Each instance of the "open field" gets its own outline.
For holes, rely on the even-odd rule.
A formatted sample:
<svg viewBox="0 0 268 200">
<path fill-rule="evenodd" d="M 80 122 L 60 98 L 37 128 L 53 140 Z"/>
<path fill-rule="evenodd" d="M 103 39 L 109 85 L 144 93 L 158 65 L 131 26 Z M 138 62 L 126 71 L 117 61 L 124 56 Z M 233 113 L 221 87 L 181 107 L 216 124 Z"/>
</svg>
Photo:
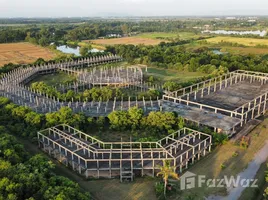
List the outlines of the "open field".
<svg viewBox="0 0 268 200">
<path fill-rule="evenodd" d="M 256 153 L 262 148 L 268 139 L 268 130 L 264 126 L 268 126 L 268 118 L 267 118 L 250 133 L 251 137 L 251 142 L 249 148 L 244 149 L 230 142 L 218 148 L 213 152 L 199 162 L 195 163 L 192 167 L 188 168 L 190 172 L 200 175 L 205 175 L 207 179 L 210 178 L 221 178 L 225 175 L 229 177 L 232 175 L 236 175 L 245 169 L 253 158 Z M 203 196 L 208 196 L 213 194 L 225 196 L 227 192 L 225 188 L 211 188 L 204 186 L 203 187 L 187 190 L 180 193 L 180 199 L 183 199 L 190 195 L 195 195 L 201 198 L 195 198 L 197 199 L 204 199 Z M 220 166 L 224 163 L 225 167 L 223 170 Z M 235 152 L 239 155 L 233 156 Z M 249 199 L 248 197 L 243 199 Z M 258 136 L 255 134 L 259 134 Z"/>
<path fill-rule="evenodd" d="M 96 199 L 105 200 L 119 200 L 117 199 L 124 200 L 155 200 L 157 199 L 155 193 L 154 188 L 155 180 L 150 178 L 137 178 L 134 182 L 128 183 L 120 183 L 120 181 L 115 179 L 113 180 L 104 180 L 88 181 L 88 185 L 89 191 L 93 193 L 93 194 Z"/>
<path fill-rule="evenodd" d="M 225 47 L 220 51 L 224 52 L 228 52 L 232 54 L 246 55 L 250 54 L 254 54 L 259 55 L 268 54 L 268 48 L 262 48 L 246 47 Z"/>
<path fill-rule="evenodd" d="M 89 40 L 84 40 L 80 42 L 79 41 L 77 45 L 81 47 L 84 46 L 91 45 L 91 47 L 99 50 L 103 50 L 107 49 L 103 46 L 89 43 Z M 75 45 L 76 43 L 72 41 L 68 41 L 67 44 L 71 45 Z"/>
<path fill-rule="evenodd" d="M 263 39 L 247 38 L 230 37 L 225 37 L 219 36 L 221 37 L 216 37 L 208 39 L 207 40 L 206 38 L 207 42 L 216 44 L 222 42 L 228 42 L 241 44 L 247 46 L 265 45 L 268 45 L 268 39 Z"/>
<path fill-rule="evenodd" d="M 88 42 L 89 41 L 96 45 L 107 45 L 126 44 L 131 44 L 136 45 L 140 44 L 149 45 L 156 45 L 163 41 L 166 42 L 171 39 L 178 38 L 183 40 L 199 38 L 197 37 L 201 36 L 191 32 L 154 32 L 152 33 L 144 33 L 131 37 L 116 38 L 108 39 L 87 40 L 82 41 L 84 42 Z"/>
<path fill-rule="evenodd" d="M 30 82 L 29 84 L 36 82 L 43 82 L 48 85 L 53 87 L 59 85 L 59 84 L 63 84 L 67 82 L 75 81 L 76 79 L 76 77 L 72 75 L 69 75 L 66 73 L 61 72 L 63 73 L 58 73 L 45 75 L 39 76 Z"/>
<path fill-rule="evenodd" d="M 177 38 L 179 35 L 179 39 L 185 40 L 194 38 L 198 38 L 200 35 L 190 32 L 172 32 L 166 32 L 168 33 L 162 32 L 155 32 L 151 33 L 143 33 L 136 36 L 134 37 L 141 38 L 160 39 L 170 39 Z"/>
<path fill-rule="evenodd" d="M 52 58 L 56 55 L 47 49 L 36 45 L 35 45 L 28 43 L 10 43 L 6 44 L 0 44 L 0 66 L 10 63 L 19 64 L 24 64 L 31 63 L 35 61 L 39 58 L 42 58 L 46 60 L 52 59 Z"/>
<path fill-rule="evenodd" d="M 156 45 L 163 41 L 167 42 L 166 40 L 154 39 L 148 38 L 130 37 L 125 37 L 121 38 L 105 39 L 100 39 L 92 40 L 90 41 L 94 44 L 101 45 L 108 45 L 125 44 L 130 44 L 137 45 L 141 44 L 148 45 Z"/>
<path fill-rule="evenodd" d="M 149 76 L 154 76 L 162 81 L 171 81 L 186 82 L 193 79 L 198 78 L 209 75 L 204 73 L 198 72 L 193 72 L 181 71 L 170 69 L 165 69 L 153 67 L 148 67 L 147 72 L 144 73 Z M 143 70 L 145 71 L 145 69 Z"/>
<path fill-rule="evenodd" d="M 184 45 L 189 51 L 193 51 L 199 48 L 203 47 L 207 47 L 211 49 L 211 50 L 216 49 L 220 49 L 221 52 L 227 52 L 232 54 L 243 55 L 253 54 L 256 55 L 261 55 L 268 54 L 268 48 L 263 48 L 252 46 L 241 47 L 223 46 L 217 43 L 200 44 L 197 42 L 192 42 L 192 43 Z"/>
</svg>

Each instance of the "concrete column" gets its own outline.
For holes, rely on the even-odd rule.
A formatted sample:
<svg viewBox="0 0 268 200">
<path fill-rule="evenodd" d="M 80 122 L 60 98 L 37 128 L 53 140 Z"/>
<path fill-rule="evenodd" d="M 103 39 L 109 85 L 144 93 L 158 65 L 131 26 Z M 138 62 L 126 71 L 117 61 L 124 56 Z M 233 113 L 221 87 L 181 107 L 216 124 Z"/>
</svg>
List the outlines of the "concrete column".
<svg viewBox="0 0 268 200">
<path fill-rule="evenodd" d="M 245 125 L 247 122 L 248 112 L 246 112 L 245 115 L 245 120 L 244 118 L 245 123 L 244 121 Z"/>
<path fill-rule="evenodd" d="M 200 153 L 201 149 L 201 143 L 199 143 L 198 150 L 198 160 L 200 160 L 200 155 L 201 151 Z"/>
<path fill-rule="evenodd" d="M 194 164 L 195 156 L 195 148 L 193 148 L 193 152 L 192 155 L 193 153 L 192 158 L 192 164 Z"/>
<path fill-rule="evenodd" d="M 252 119 L 254 119 L 254 113 L 256 105 L 256 98 L 254 101 L 254 105 L 252 109 Z"/>
<path fill-rule="evenodd" d="M 186 169 L 188 169 L 188 162 L 189 154 L 188 156 L 189 151 L 187 151 L 186 156 Z"/>
<path fill-rule="evenodd" d="M 267 101 L 266 103 L 267 99 L 267 94 L 266 92 L 264 99 L 263 111 L 263 115 L 265 113 L 266 109 L 266 105 Z"/>
</svg>

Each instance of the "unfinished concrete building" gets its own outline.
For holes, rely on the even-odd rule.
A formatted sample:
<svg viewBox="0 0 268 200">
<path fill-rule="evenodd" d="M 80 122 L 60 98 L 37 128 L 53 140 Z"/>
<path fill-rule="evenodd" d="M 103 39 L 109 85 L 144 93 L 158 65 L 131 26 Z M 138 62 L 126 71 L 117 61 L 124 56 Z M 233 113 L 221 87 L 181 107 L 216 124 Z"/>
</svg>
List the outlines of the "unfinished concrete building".
<svg viewBox="0 0 268 200">
<path fill-rule="evenodd" d="M 121 181 L 126 178 L 133 180 L 133 176 L 142 176 L 146 175 L 153 176 L 158 172 L 163 163 L 163 160 L 169 160 L 172 166 L 176 167 L 176 172 L 181 172 L 184 168 L 188 168 L 189 162 L 193 163 L 208 152 L 210 152 L 212 143 L 212 138 L 210 135 L 186 128 L 180 130 L 156 142 L 103 142 L 70 126 L 63 124 L 43 130 L 38 132 L 38 140 L 40 148 L 53 157 L 80 174 L 86 177 L 93 177 L 98 178 L 103 177 L 107 178 L 120 177 Z"/>
<path fill-rule="evenodd" d="M 266 112 L 267 108 L 268 76 L 268 74 L 263 73 L 239 70 L 208 80 L 204 81 L 165 95 L 163 97 L 164 104 L 171 110 L 176 112 L 186 119 L 214 128 L 215 131 L 230 134 L 230 136 L 240 130 L 242 126 L 254 120 Z"/>
</svg>

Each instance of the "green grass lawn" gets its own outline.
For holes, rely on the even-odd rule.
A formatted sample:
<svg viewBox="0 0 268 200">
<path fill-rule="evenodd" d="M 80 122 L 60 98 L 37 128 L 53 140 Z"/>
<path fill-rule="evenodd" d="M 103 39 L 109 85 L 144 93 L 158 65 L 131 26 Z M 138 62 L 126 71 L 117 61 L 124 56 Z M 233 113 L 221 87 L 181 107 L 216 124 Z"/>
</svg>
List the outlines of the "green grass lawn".
<svg viewBox="0 0 268 200">
<path fill-rule="evenodd" d="M 148 67 L 147 72 L 144 73 L 149 76 L 154 76 L 162 81 L 171 81 L 186 82 L 193 79 L 198 78 L 209 75 L 204 73 L 198 72 L 193 72 L 181 71 L 170 69 L 164 69 L 153 67 Z M 145 69 L 144 70 L 145 72 Z"/>
<path fill-rule="evenodd" d="M 63 84 L 67 82 L 75 81 L 76 79 L 76 77 L 72 75 L 68 75 L 67 73 L 54 73 L 56 74 L 51 74 L 39 76 L 30 82 L 30 84 L 36 82 L 43 82 L 48 85 L 51 86 L 56 86 L 60 84 Z"/>
<path fill-rule="evenodd" d="M 133 181 L 135 182 L 127 183 L 120 183 L 119 179 L 109 180 L 99 180 L 89 181 L 87 182 L 89 190 L 94 196 L 96 199 L 103 200 L 155 200 L 157 199 L 155 193 L 154 189 L 155 179 L 147 178 L 138 178 Z"/>
<path fill-rule="evenodd" d="M 143 33 L 136 36 L 134 37 L 144 38 L 157 39 L 161 38 L 166 39 L 170 39 L 177 38 L 179 34 L 179 38 L 183 40 L 185 40 L 193 38 L 198 38 L 199 36 L 200 35 L 190 32 L 154 32 L 152 33 Z"/>
</svg>

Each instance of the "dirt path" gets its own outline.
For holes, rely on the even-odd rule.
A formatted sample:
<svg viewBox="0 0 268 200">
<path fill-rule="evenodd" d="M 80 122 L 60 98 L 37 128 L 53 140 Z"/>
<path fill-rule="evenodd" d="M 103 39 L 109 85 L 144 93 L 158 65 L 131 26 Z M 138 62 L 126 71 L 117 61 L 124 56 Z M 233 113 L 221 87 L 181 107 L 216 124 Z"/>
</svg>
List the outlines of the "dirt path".
<svg viewBox="0 0 268 200">
<path fill-rule="evenodd" d="M 253 160 L 251 161 L 246 169 L 237 175 L 242 179 L 254 179 L 255 176 L 262 163 L 264 163 L 268 157 L 268 141 L 266 141 L 265 145 L 257 152 Z M 239 199 L 240 196 L 245 188 L 240 185 L 237 188 L 233 187 L 227 188 L 228 192 L 228 195 L 224 197 L 220 196 L 213 196 L 213 195 L 208 197 L 207 200 L 235 200 Z"/>
</svg>

